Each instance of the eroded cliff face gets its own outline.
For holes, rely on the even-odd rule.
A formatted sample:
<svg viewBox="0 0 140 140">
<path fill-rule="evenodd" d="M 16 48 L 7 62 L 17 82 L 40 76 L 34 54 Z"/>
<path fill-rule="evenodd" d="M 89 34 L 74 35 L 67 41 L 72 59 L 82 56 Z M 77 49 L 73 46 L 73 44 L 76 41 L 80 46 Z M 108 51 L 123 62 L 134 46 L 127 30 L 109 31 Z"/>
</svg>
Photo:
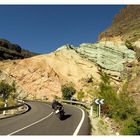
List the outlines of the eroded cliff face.
<svg viewBox="0 0 140 140">
<path fill-rule="evenodd" d="M 131 50 L 127 49 L 127 48 L 124 43 L 119 43 L 111 41 L 100 41 L 100 42 L 93 44 L 81 44 L 80 46 L 77 50 L 80 54 L 87 58 L 91 61 L 94 62 L 100 66 L 101 68 L 112 71 L 121 72 L 124 70 L 124 63 L 133 61 L 135 58 L 135 52 Z"/>
<path fill-rule="evenodd" d="M 139 88 L 140 84 L 140 72 L 139 74 L 140 68 L 140 5 L 129 5 L 119 11 L 119 13 L 115 15 L 114 19 L 111 26 L 101 33 L 100 33 L 99 37 L 99 41 L 110 41 L 119 43 L 124 44 L 129 41 L 135 52 L 135 55 L 136 59 L 130 63 L 127 63 L 124 67 L 123 75 L 126 79 L 127 76 L 128 87 L 127 88 L 127 92 L 134 100 L 137 106 L 138 110 L 140 110 L 138 106 L 139 106 L 140 92 Z M 119 58 L 118 60 L 120 60 Z"/>
<path fill-rule="evenodd" d="M 26 96 L 25 94 L 23 95 L 30 99 L 41 98 L 47 98 L 51 99 L 52 98 L 56 95 L 57 96 L 61 96 L 60 91 L 61 85 L 59 77 L 55 71 L 42 59 L 40 58 L 32 57 L 32 58 L 21 60 L 5 62 L 0 62 L 0 68 L 2 71 L 4 73 L 11 78 L 11 79 L 16 81 L 17 85 L 24 89 L 24 93 L 26 93 Z M 7 77 L 6 80 L 8 80 Z M 19 92 L 18 94 L 20 94 Z"/>
<path fill-rule="evenodd" d="M 9 59 L 13 60 L 18 59 L 28 58 L 34 56 L 38 54 L 36 53 L 34 53 L 24 49 L 19 46 L 18 44 L 12 43 L 9 41 L 5 39 L 1 39 L 0 37 L 0 60 L 4 60 Z"/>
<path fill-rule="evenodd" d="M 66 46 L 63 46 L 54 52 L 48 55 L 46 55 L 46 58 L 45 58 L 47 62 L 56 72 L 57 70 L 58 75 L 64 79 L 64 81 L 72 82 L 77 85 L 78 85 L 79 80 L 83 79 L 81 78 L 86 78 L 92 76 L 93 76 L 95 80 L 99 81 L 100 79 L 100 75 L 98 73 L 98 69 L 96 65 L 96 63 L 93 63 L 87 59 L 86 59 L 82 57 L 76 52 L 76 48 L 73 48 L 75 47 L 68 45 L 64 45 Z"/>
<path fill-rule="evenodd" d="M 121 74 L 124 69 L 124 64 L 132 62 L 135 58 L 135 52 L 129 49 L 123 44 L 116 43 L 111 41 L 101 41 L 94 44 L 81 44 L 78 48 L 71 45 L 65 45 L 61 47 L 55 51 L 49 54 L 44 55 L 40 55 L 30 58 L 20 60 L 8 61 L 0 61 L 0 70 L 4 72 L 12 78 L 20 86 L 24 89 L 24 93 L 26 92 L 29 98 L 46 98 L 51 99 L 55 96 L 61 97 L 61 85 L 68 82 L 72 82 L 77 90 L 79 90 L 83 88 L 82 80 L 88 78 L 93 77 L 95 83 L 100 83 L 100 71 L 101 69 L 108 73 L 116 82 L 120 82 Z"/>
<path fill-rule="evenodd" d="M 127 6 L 119 11 L 119 13 L 115 15 L 114 19 L 112 23 L 111 27 L 108 28 L 99 35 L 99 40 L 112 40 L 117 37 L 118 38 L 120 39 L 118 40 L 124 41 L 128 40 L 132 42 L 133 42 L 137 41 L 140 37 L 140 13 L 139 15 L 140 11 L 140 5 L 131 5 Z"/>
<path fill-rule="evenodd" d="M 61 97 L 61 85 L 68 82 L 72 82 L 77 90 L 83 89 L 83 85 L 81 81 L 88 78 L 93 77 L 95 83 L 100 83 L 100 72 L 104 71 L 110 75 L 112 79 L 115 84 L 119 85 L 122 79 L 121 79 L 127 67 L 132 67 L 133 63 L 136 59 L 136 52 L 127 48 L 124 41 L 128 39 L 135 43 L 134 44 L 140 51 L 140 41 L 139 36 L 140 30 L 140 21 L 139 14 L 140 6 L 138 5 L 136 6 L 128 6 L 120 11 L 120 13 L 115 16 L 112 26 L 104 32 L 100 34 L 98 42 L 94 44 L 90 44 L 84 43 L 76 47 L 72 45 L 65 45 L 59 48 L 55 51 L 49 54 L 40 55 L 25 59 L 19 60 L 14 60 L 0 61 L 0 68 L 1 72 L 0 75 L 0 79 L 5 79 L 9 82 L 16 81 L 18 88 L 17 92 L 21 95 L 30 99 L 34 98 L 47 98 L 51 100 L 54 96 Z M 138 56 L 140 53 L 137 53 Z"/>
<path fill-rule="evenodd" d="M 139 11 L 140 13 L 140 6 L 138 5 L 130 5 L 126 6 L 126 7 L 121 9 L 118 14 L 116 14 L 113 21 L 113 25 L 118 24 L 119 22 L 119 24 L 123 22 L 129 22 L 133 20 L 137 20 L 135 19 L 140 18 Z"/>
<path fill-rule="evenodd" d="M 21 60 L 7 61 L 1 61 L 0 64 L 1 75 L 1 79 L 6 79 L 9 83 L 9 79 L 11 79 L 10 82 L 14 80 L 15 80 L 17 84 L 17 85 L 22 88 L 18 90 L 19 94 L 25 94 L 22 96 L 26 96 L 29 99 L 33 99 L 37 98 L 38 99 L 47 98 L 50 100 L 56 96 L 61 97 L 61 85 L 70 82 L 74 83 L 75 88 L 77 89 L 81 89 L 82 85 L 81 86 L 80 80 L 83 78 L 87 78 L 91 76 L 93 76 L 96 81 L 100 81 L 100 75 L 98 74 L 98 70 L 94 63 L 84 59 L 77 54 L 74 49 L 67 49 L 67 48 L 60 51 L 58 51 L 54 52 L 47 55 L 40 55 L 30 58 Z M 21 91 L 21 89 L 24 89 L 24 90 Z"/>
</svg>

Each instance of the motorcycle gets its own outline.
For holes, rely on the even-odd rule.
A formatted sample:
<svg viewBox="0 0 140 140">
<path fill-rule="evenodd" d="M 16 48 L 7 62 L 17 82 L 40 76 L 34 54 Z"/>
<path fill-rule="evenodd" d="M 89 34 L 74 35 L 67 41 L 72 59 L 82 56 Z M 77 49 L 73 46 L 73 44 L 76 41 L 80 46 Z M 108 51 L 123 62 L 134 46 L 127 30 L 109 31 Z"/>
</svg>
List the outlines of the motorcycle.
<svg viewBox="0 0 140 140">
<path fill-rule="evenodd" d="M 65 114 L 64 110 L 64 107 L 62 106 L 58 106 L 55 110 L 55 114 L 61 121 L 64 117 L 64 112 Z"/>
</svg>

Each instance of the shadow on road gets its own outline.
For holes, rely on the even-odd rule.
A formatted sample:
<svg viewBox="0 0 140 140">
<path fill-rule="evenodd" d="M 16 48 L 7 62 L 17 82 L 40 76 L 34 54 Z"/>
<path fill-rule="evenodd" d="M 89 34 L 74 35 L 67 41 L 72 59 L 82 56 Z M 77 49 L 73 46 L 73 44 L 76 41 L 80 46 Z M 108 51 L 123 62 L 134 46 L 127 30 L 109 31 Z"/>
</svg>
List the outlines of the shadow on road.
<svg viewBox="0 0 140 140">
<path fill-rule="evenodd" d="M 65 114 L 61 120 L 62 120 L 62 121 L 67 119 L 73 115 L 67 114 L 66 115 Z"/>
</svg>

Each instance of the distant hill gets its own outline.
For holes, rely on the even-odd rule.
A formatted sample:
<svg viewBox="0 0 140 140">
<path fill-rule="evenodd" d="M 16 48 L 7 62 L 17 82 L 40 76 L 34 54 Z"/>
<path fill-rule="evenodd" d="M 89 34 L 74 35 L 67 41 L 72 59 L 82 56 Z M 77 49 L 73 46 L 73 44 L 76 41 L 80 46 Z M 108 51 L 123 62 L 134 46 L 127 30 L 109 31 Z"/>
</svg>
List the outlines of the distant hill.
<svg viewBox="0 0 140 140">
<path fill-rule="evenodd" d="M 0 39 L 0 60 L 12 59 L 12 60 L 16 59 L 20 59 L 27 58 L 37 55 L 37 53 L 34 53 L 29 51 L 22 48 L 17 44 L 12 43 L 9 41 L 5 39 Z"/>
</svg>

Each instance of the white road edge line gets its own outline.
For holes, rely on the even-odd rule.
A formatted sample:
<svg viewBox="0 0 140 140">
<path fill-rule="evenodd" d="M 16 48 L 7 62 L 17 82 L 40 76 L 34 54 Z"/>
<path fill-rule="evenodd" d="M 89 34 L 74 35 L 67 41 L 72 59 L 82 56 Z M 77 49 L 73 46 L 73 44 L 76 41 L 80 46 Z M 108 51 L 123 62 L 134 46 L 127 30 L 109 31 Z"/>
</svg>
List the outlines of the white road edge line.
<svg viewBox="0 0 140 140">
<path fill-rule="evenodd" d="M 8 136 L 12 135 L 23 130 L 32 126 L 44 120 L 49 117 L 54 113 L 52 111 L 49 115 L 31 124 L 18 130 L 11 133 L 6 136 Z"/>
<path fill-rule="evenodd" d="M 82 112 L 82 116 L 81 120 L 74 133 L 73 134 L 74 136 L 78 135 L 79 132 L 85 118 L 85 112 L 83 111 L 84 110 L 78 107 L 75 107 L 81 110 Z"/>
</svg>

